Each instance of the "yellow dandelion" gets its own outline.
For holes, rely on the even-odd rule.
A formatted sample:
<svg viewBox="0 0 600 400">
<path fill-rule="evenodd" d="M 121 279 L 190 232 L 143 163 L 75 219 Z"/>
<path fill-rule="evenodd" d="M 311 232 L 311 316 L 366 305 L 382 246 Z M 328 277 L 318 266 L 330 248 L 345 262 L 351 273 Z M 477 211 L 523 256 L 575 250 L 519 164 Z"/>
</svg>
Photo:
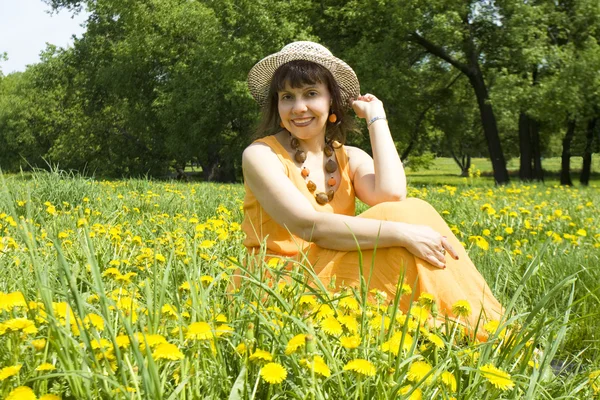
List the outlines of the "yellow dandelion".
<svg viewBox="0 0 600 400">
<path fill-rule="evenodd" d="M 13 366 L 10 366 L 0 369 L 0 381 L 2 381 L 10 377 L 14 376 L 18 374 L 22 366 L 23 365 L 17 365 Z"/>
<path fill-rule="evenodd" d="M 304 295 L 300 297 L 298 304 L 301 305 L 308 305 L 312 308 L 317 306 L 317 302 L 314 296 L 306 295 Z"/>
<path fill-rule="evenodd" d="M 360 345 L 361 341 L 361 337 L 357 335 L 352 335 L 354 336 L 343 336 L 340 338 L 340 342 L 343 347 L 347 349 L 352 349 L 356 348 Z"/>
<path fill-rule="evenodd" d="M 212 328 L 208 323 L 204 322 L 196 322 L 189 325 L 188 330 L 186 334 L 186 339 L 193 340 L 209 340 L 213 338 Z"/>
<path fill-rule="evenodd" d="M 429 315 L 429 311 L 424 308 L 417 306 L 413 305 L 408 313 L 412 316 L 418 321 L 422 322 L 423 323 L 428 320 Z"/>
<path fill-rule="evenodd" d="M 42 338 L 43 339 L 36 339 L 31 341 L 31 345 L 35 348 L 35 350 L 39 351 L 43 350 L 46 346 L 47 340 Z"/>
<path fill-rule="evenodd" d="M 258 349 L 248 358 L 252 361 L 271 361 L 274 359 L 273 358 L 272 354 L 264 350 Z"/>
<path fill-rule="evenodd" d="M 287 372 L 285 368 L 281 364 L 273 362 L 270 362 L 261 368 L 260 372 L 260 376 L 269 384 L 276 384 L 280 383 L 285 380 L 287 376 Z"/>
<path fill-rule="evenodd" d="M 486 364 L 479 369 L 483 377 L 494 386 L 499 389 L 504 391 L 510 389 L 514 387 L 514 383 L 511 378 L 510 374 L 493 366 L 492 364 Z"/>
<path fill-rule="evenodd" d="M 103 331 L 104 329 L 104 321 L 103 319 L 100 315 L 92 313 L 87 315 L 86 316 L 83 321 L 84 322 L 84 326 L 89 329 L 91 327 L 93 327 L 99 331 Z"/>
<path fill-rule="evenodd" d="M 342 325 L 346 327 L 349 332 L 354 334 L 358 332 L 358 324 L 356 320 L 353 316 L 349 315 L 344 315 L 346 316 L 341 316 L 337 319 Z"/>
<path fill-rule="evenodd" d="M 406 334 L 403 340 L 403 336 L 402 332 L 397 332 L 392 335 L 389 341 L 385 342 L 381 346 L 382 351 L 387 352 L 388 351 L 397 356 L 399 354 L 401 342 L 402 342 L 402 350 L 406 352 L 410 351 L 413 345 L 414 339 L 408 334 Z"/>
<path fill-rule="evenodd" d="M 471 315 L 472 311 L 471 307 L 468 301 L 466 300 L 459 300 L 452 305 L 452 312 L 455 316 L 460 317 L 468 317 Z"/>
<path fill-rule="evenodd" d="M 435 302 L 435 298 L 432 294 L 424 292 L 422 292 L 419 297 L 418 301 L 421 306 L 426 309 L 430 310 L 432 306 Z"/>
<path fill-rule="evenodd" d="M 412 294 L 412 290 L 411 286 L 405 283 L 403 284 L 402 284 L 400 289 L 401 291 L 401 295 L 408 295 Z"/>
<path fill-rule="evenodd" d="M 125 349 L 129 347 L 130 345 L 130 340 L 128 336 L 126 335 L 120 335 L 115 338 L 118 348 Z"/>
<path fill-rule="evenodd" d="M 308 368 L 314 368 L 314 372 L 324 377 L 328 377 L 332 374 L 330 370 L 321 356 L 317 355 L 313 357 L 312 365 L 308 359 L 301 359 L 300 364 Z"/>
<path fill-rule="evenodd" d="M 234 329 L 230 326 L 226 324 L 221 324 L 217 326 L 215 330 L 215 335 L 218 337 L 220 337 L 231 334 L 234 332 Z"/>
<path fill-rule="evenodd" d="M 327 317 L 335 315 L 334 311 L 329 305 L 325 304 L 320 306 L 316 314 L 316 320 L 318 321 L 322 320 Z"/>
<path fill-rule="evenodd" d="M 353 371 L 362 375 L 369 376 L 374 376 L 376 373 L 376 369 L 374 365 L 370 361 L 363 359 L 355 359 L 350 361 L 344 366 L 343 371 Z"/>
<path fill-rule="evenodd" d="M 353 297 L 348 296 L 343 298 L 339 301 L 338 306 L 347 310 L 355 311 L 359 311 L 360 306 L 357 300 Z"/>
<path fill-rule="evenodd" d="M 407 385 L 400 388 L 399 393 L 403 395 L 405 395 L 411 392 L 412 391 L 410 395 L 407 400 L 422 400 L 422 391 L 419 387 L 413 390 L 413 387 L 411 385 Z"/>
<path fill-rule="evenodd" d="M 56 369 L 54 365 L 50 363 L 42 363 L 34 370 L 39 371 L 52 371 Z"/>
<path fill-rule="evenodd" d="M 595 370 L 590 373 L 588 379 L 589 379 L 589 383 L 595 394 L 596 394 L 600 393 L 600 370 Z"/>
<path fill-rule="evenodd" d="M 285 351 L 285 355 L 289 355 L 295 352 L 301 347 L 305 345 L 306 339 L 306 334 L 299 334 L 290 339 L 290 340 L 287 344 Z"/>
<path fill-rule="evenodd" d="M 156 360 L 164 359 L 174 361 L 179 360 L 184 358 L 184 355 L 179 349 L 176 345 L 169 343 L 160 343 L 155 349 L 152 354 L 152 357 Z"/>
<path fill-rule="evenodd" d="M 424 361 L 417 361 L 412 363 L 409 369 L 407 376 L 408 380 L 414 382 L 419 382 L 425 378 L 429 373 L 426 383 L 431 383 L 433 375 L 429 374 L 431 370 L 432 370 L 432 366 L 428 363 Z"/>
<path fill-rule="evenodd" d="M 20 331 L 26 334 L 34 334 L 38 332 L 38 330 L 34 322 L 26 318 L 16 318 L 5 321 L 3 325 L 5 330 L 10 331 L 16 332 Z"/>
<path fill-rule="evenodd" d="M 445 346 L 444 342 L 441 337 L 434 333 L 428 333 L 426 336 L 427 340 L 431 342 L 435 347 L 439 349 L 443 349 Z"/>
<path fill-rule="evenodd" d="M 206 285 L 208 285 L 214 281 L 214 279 L 212 276 L 204 275 L 200 277 L 200 282 Z"/>
<path fill-rule="evenodd" d="M 35 394 L 31 388 L 24 386 L 20 386 L 11 391 L 5 399 L 6 400 L 37 400 L 37 398 Z"/>
<path fill-rule="evenodd" d="M 39 400 L 60 400 L 62 399 L 58 396 L 53 394 L 45 394 L 40 397 Z"/>
<path fill-rule="evenodd" d="M 320 325 L 324 332 L 330 335 L 336 336 L 342 334 L 343 330 L 342 326 L 338 320 L 334 317 L 330 316 L 321 321 Z"/>
<path fill-rule="evenodd" d="M 243 342 L 242 342 L 237 346 L 236 346 L 235 350 L 238 354 L 242 355 L 246 353 L 247 351 L 247 347 L 245 343 Z"/>
<path fill-rule="evenodd" d="M 456 392 L 457 388 L 457 382 L 455 376 L 451 372 L 445 371 L 444 371 L 441 376 L 441 380 L 444 385 L 452 392 Z"/>
</svg>

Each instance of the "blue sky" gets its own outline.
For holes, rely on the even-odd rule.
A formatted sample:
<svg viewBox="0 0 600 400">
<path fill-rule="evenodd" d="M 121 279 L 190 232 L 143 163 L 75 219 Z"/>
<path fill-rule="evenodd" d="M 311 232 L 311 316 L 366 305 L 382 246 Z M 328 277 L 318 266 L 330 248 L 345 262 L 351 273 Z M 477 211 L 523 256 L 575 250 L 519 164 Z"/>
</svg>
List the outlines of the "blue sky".
<svg viewBox="0 0 600 400">
<path fill-rule="evenodd" d="M 80 38 L 85 29 L 81 25 L 87 17 L 84 11 L 72 19 L 72 14 L 65 10 L 57 14 L 49 15 L 50 7 L 40 0 L 0 0 L 0 54 L 4 52 L 8 53 L 9 61 L 0 61 L 0 68 L 4 75 L 17 71 L 24 71 L 27 65 L 39 62 L 39 53 L 46 48 L 46 42 L 62 47 L 72 46 L 72 34 Z"/>
</svg>

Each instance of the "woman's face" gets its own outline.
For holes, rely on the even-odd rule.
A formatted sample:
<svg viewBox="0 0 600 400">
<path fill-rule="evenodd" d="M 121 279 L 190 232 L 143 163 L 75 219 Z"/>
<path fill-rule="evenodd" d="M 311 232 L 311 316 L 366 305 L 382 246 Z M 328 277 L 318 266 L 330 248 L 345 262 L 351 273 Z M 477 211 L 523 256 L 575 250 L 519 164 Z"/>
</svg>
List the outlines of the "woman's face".
<svg viewBox="0 0 600 400">
<path fill-rule="evenodd" d="M 331 102 L 331 97 L 326 85 L 322 83 L 308 84 L 298 88 L 292 88 L 287 82 L 284 89 L 278 92 L 278 112 L 285 128 L 296 137 L 304 140 L 325 134 L 325 127 L 328 119 Z"/>
</svg>

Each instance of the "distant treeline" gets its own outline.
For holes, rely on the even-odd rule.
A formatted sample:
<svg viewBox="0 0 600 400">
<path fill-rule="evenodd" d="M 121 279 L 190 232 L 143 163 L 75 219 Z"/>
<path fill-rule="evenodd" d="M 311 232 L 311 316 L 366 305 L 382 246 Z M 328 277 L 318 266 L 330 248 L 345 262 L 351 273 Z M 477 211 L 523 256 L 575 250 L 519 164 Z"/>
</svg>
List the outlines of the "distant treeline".
<svg viewBox="0 0 600 400">
<path fill-rule="evenodd" d="M 246 87 L 246 75 L 256 61 L 295 40 L 319 41 L 356 69 L 363 92 L 374 93 L 384 101 L 394 137 L 404 160 L 415 166 L 425 163 L 432 155 L 453 157 L 464 174 L 469 170 L 471 156 L 490 157 L 497 183 L 508 183 L 506 159 L 520 157 L 520 179 L 543 179 L 542 157 L 563 155 L 561 183 L 570 184 L 570 155 L 584 156 L 581 182 L 588 184 L 592 154 L 600 148 L 600 6 L 598 0 L 521 1 L 373 0 L 356 1 L 316 0 L 46 0 L 50 7 L 78 12 L 84 7 L 90 13 L 83 36 L 68 50 L 49 45 L 38 64 L 29 66 L 25 72 L 0 76 L 0 167 L 5 171 L 52 165 L 107 176 L 162 176 L 174 170 L 181 173 L 190 162 L 201 166 L 205 180 L 240 181 L 241 152 L 251 142 L 259 112 Z M 368 149 L 369 139 L 358 131 L 348 141 Z"/>
</svg>

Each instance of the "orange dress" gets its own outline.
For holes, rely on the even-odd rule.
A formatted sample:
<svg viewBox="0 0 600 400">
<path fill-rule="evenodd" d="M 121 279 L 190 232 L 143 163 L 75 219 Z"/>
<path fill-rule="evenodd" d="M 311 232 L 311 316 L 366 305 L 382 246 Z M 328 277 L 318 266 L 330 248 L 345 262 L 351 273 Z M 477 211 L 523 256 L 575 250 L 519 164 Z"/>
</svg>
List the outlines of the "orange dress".
<svg viewBox="0 0 600 400">
<path fill-rule="evenodd" d="M 404 273 L 404 281 L 413 288 L 415 300 L 423 292 L 432 294 L 435 298 L 440 316 L 458 317 L 452 313 L 452 306 L 459 300 L 467 300 L 472 310 L 471 316 L 467 318 L 467 324 L 475 328 L 481 313 L 485 320 L 499 320 L 503 310 L 501 305 L 495 298 L 485 281 L 468 256 L 464 248 L 440 215 L 428 202 L 413 197 L 403 201 L 382 203 L 372 207 L 358 216 L 364 218 L 427 225 L 448 238 L 450 242 L 459 255 L 459 260 L 455 260 L 447 254 L 446 269 L 440 269 L 415 256 L 403 247 L 380 248 L 362 251 L 363 274 L 370 287 L 387 293 L 389 300 L 394 298 L 400 277 Z M 257 251 L 265 240 L 268 255 L 295 258 L 302 252 L 326 288 L 333 278 L 337 286 L 356 286 L 360 285 L 359 255 L 358 251 L 340 251 L 323 248 L 295 236 L 274 221 L 263 209 L 250 189 L 245 185 L 244 215 L 242 228 L 246 235 L 244 244 L 251 253 Z M 348 157 L 343 147 L 336 149 L 335 153 L 341 173 L 341 181 L 332 201 L 324 205 L 319 205 L 314 196 L 307 188 L 305 180 L 289 154 L 273 135 L 257 140 L 270 146 L 284 166 L 287 176 L 306 197 L 317 211 L 355 216 L 355 193 L 349 173 Z M 411 296 L 402 296 L 400 306 L 404 312 L 408 309 Z"/>
</svg>

